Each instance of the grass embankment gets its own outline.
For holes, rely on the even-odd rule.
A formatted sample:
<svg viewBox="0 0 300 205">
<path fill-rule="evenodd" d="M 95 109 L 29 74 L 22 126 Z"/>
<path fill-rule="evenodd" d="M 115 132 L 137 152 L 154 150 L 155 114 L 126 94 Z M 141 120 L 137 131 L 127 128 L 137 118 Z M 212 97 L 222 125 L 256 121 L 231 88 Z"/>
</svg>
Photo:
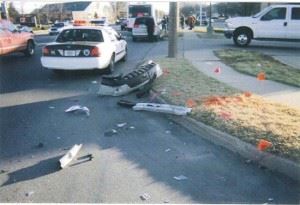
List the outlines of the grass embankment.
<svg viewBox="0 0 300 205">
<path fill-rule="evenodd" d="M 261 138 L 269 141 L 273 144 L 272 148 L 268 150 L 276 155 L 291 159 L 298 162 L 300 161 L 300 111 L 286 106 L 268 101 L 259 96 L 248 93 L 243 93 L 202 73 L 194 68 L 186 59 L 157 59 L 164 71 L 164 75 L 155 81 L 154 90 L 158 92 L 163 91 L 161 96 L 170 103 L 178 105 L 186 105 L 187 101 L 193 106 L 191 117 L 215 128 L 221 130 L 252 144 L 256 145 Z"/>
<path fill-rule="evenodd" d="M 215 51 L 215 53 L 223 62 L 231 67 L 236 70 L 242 73 L 254 76 L 257 76 L 258 73 L 263 72 L 265 73 L 266 79 L 276 81 L 290 85 L 300 87 L 300 70 L 284 64 L 276 60 L 270 56 L 257 52 L 253 51 L 249 51 L 237 49 L 226 49 L 222 50 Z"/>
</svg>

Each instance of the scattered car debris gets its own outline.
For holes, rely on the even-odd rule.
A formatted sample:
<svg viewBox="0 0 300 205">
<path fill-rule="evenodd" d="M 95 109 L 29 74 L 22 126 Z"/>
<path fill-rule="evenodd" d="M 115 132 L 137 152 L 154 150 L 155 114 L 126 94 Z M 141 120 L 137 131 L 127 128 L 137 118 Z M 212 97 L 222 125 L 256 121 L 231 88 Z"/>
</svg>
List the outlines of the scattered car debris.
<svg viewBox="0 0 300 205">
<path fill-rule="evenodd" d="M 247 164 L 253 163 L 252 162 L 252 160 L 249 159 L 244 162 Z"/>
<path fill-rule="evenodd" d="M 147 111 L 159 112 L 163 113 L 179 115 L 186 115 L 186 114 L 191 112 L 192 110 L 192 108 L 190 108 L 179 106 L 172 105 L 166 104 L 148 103 L 137 103 L 134 107 L 133 105 L 133 110 L 137 110 L 138 111 L 142 110 Z"/>
<path fill-rule="evenodd" d="M 118 133 L 117 130 L 113 129 L 110 130 L 105 132 L 104 134 L 105 135 L 103 136 L 110 137 Z"/>
<path fill-rule="evenodd" d="M 59 140 L 62 138 L 58 137 L 56 138 Z"/>
<path fill-rule="evenodd" d="M 116 125 L 118 126 L 116 127 L 121 128 L 127 125 L 126 121 L 125 123 L 120 123 Z"/>
<path fill-rule="evenodd" d="M 65 110 L 66 113 L 71 112 L 76 112 L 74 111 L 79 112 L 83 112 L 88 116 L 90 115 L 90 111 L 87 107 L 78 105 L 73 105 L 75 106 L 72 106 Z"/>
<path fill-rule="evenodd" d="M 6 170 L 2 169 L 1 171 L 0 169 L 0 174 L 3 174 L 9 172 Z"/>
<path fill-rule="evenodd" d="M 257 75 L 257 80 L 261 81 L 266 80 L 266 76 L 264 72 L 259 72 Z"/>
<path fill-rule="evenodd" d="M 167 134 L 171 134 L 171 131 L 170 130 L 166 130 L 165 133 Z"/>
<path fill-rule="evenodd" d="M 147 193 L 145 193 L 139 197 L 143 200 L 148 200 L 152 197 Z"/>
<path fill-rule="evenodd" d="M 49 109 L 55 109 L 55 107 L 53 106 L 49 106 Z"/>
<path fill-rule="evenodd" d="M 134 126 L 130 126 L 129 129 L 135 129 L 135 127 Z"/>
<path fill-rule="evenodd" d="M 76 143 L 75 145 L 58 161 L 60 162 L 60 166 L 62 169 L 66 167 L 75 157 L 78 153 L 82 146 L 82 144 L 77 145 Z"/>
<path fill-rule="evenodd" d="M 124 107 L 131 108 L 137 104 L 131 101 L 125 100 L 120 100 L 120 102 L 119 100 L 117 104 Z"/>
<path fill-rule="evenodd" d="M 32 196 L 34 193 L 34 191 L 30 191 L 26 193 L 25 196 L 28 197 Z"/>
<path fill-rule="evenodd" d="M 149 61 L 145 63 L 140 65 L 133 71 L 123 76 L 122 74 L 117 76 L 103 76 L 100 84 L 99 93 L 97 93 L 101 96 L 105 95 L 116 96 L 120 96 L 139 89 L 142 90 L 147 90 L 149 86 L 149 84 L 152 84 L 154 80 L 162 75 L 162 72 L 160 66 L 152 61 Z"/>
<path fill-rule="evenodd" d="M 179 181 L 182 180 L 187 180 L 188 178 L 186 176 L 182 175 L 173 177 L 174 179 Z"/>
<path fill-rule="evenodd" d="M 77 160 L 81 160 L 86 159 L 88 161 L 92 161 L 93 157 L 94 158 L 92 154 L 87 154 L 87 155 L 77 158 Z"/>
<path fill-rule="evenodd" d="M 263 66 L 259 63 L 256 65 L 259 67 Z"/>
<path fill-rule="evenodd" d="M 275 200 L 272 198 L 268 198 L 269 203 L 270 202 L 273 202 Z"/>
<path fill-rule="evenodd" d="M 95 81 L 91 81 L 92 84 L 97 84 L 99 82 Z"/>
<path fill-rule="evenodd" d="M 171 149 L 169 148 L 164 151 L 167 152 L 171 151 Z"/>
</svg>

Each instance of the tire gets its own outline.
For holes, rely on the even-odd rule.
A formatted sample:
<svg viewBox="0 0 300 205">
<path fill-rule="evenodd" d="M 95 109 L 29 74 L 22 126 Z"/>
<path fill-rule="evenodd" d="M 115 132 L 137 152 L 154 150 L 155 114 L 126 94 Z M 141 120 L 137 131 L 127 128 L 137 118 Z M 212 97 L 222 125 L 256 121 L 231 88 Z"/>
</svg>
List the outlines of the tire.
<svg viewBox="0 0 300 205">
<path fill-rule="evenodd" d="M 114 53 L 111 58 L 110 62 L 108 66 L 105 70 L 106 70 L 106 73 L 110 74 L 114 72 L 114 70 L 115 58 Z"/>
<path fill-rule="evenodd" d="M 124 57 L 120 60 L 124 62 L 127 61 L 128 53 L 127 47 L 126 46 L 125 52 L 126 52 L 124 56 Z"/>
<path fill-rule="evenodd" d="M 233 39 L 234 42 L 236 46 L 243 47 L 244 47 L 248 46 L 251 41 L 251 35 L 249 31 L 245 30 L 242 30 L 234 32 Z"/>
<path fill-rule="evenodd" d="M 28 41 L 27 44 L 27 46 L 25 50 L 24 51 L 25 56 L 29 57 L 33 56 L 35 52 L 34 47 L 35 47 L 33 41 Z"/>
</svg>

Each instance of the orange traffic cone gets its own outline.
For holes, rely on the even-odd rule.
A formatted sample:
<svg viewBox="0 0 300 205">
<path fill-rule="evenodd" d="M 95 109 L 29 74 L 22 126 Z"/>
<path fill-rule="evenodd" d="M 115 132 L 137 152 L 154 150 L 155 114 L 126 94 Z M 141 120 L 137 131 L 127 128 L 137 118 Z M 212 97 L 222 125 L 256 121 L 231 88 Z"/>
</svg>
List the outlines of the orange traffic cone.
<svg viewBox="0 0 300 205">
<path fill-rule="evenodd" d="M 263 81 L 261 80 L 266 80 L 266 77 L 264 72 L 261 72 L 257 74 L 257 80 Z"/>
<path fill-rule="evenodd" d="M 214 72 L 217 74 L 221 73 L 221 69 L 220 66 L 219 66 L 215 68 Z"/>
<path fill-rule="evenodd" d="M 266 140 L 262 139 L 258 142 L 257 147 L 257 149 L 261 151 L 263 151 L 271 147 L 272 147 L 272 143 Z"/>
</svg>

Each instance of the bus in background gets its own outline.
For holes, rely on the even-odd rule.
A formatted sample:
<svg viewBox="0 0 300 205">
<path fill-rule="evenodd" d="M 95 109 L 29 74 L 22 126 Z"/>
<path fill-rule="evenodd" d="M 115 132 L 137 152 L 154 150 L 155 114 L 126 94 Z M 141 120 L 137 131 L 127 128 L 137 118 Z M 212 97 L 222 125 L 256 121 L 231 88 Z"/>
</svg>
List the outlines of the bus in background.
<svg viewBox="0 0 300 205">
<path fill-rule="evenodd" d="M 160 22 L 164 15 L 164 12 L 160 10 L 156 9 L 154 5 L 149 3 L 150 4 L 129 4 L 128 6 L 127 29 L 131 32 L 136 18 L 138 17 L 147 16 L 153 16 L 151 17 L 155 18 L 156 22 Z"/>
</svg>

